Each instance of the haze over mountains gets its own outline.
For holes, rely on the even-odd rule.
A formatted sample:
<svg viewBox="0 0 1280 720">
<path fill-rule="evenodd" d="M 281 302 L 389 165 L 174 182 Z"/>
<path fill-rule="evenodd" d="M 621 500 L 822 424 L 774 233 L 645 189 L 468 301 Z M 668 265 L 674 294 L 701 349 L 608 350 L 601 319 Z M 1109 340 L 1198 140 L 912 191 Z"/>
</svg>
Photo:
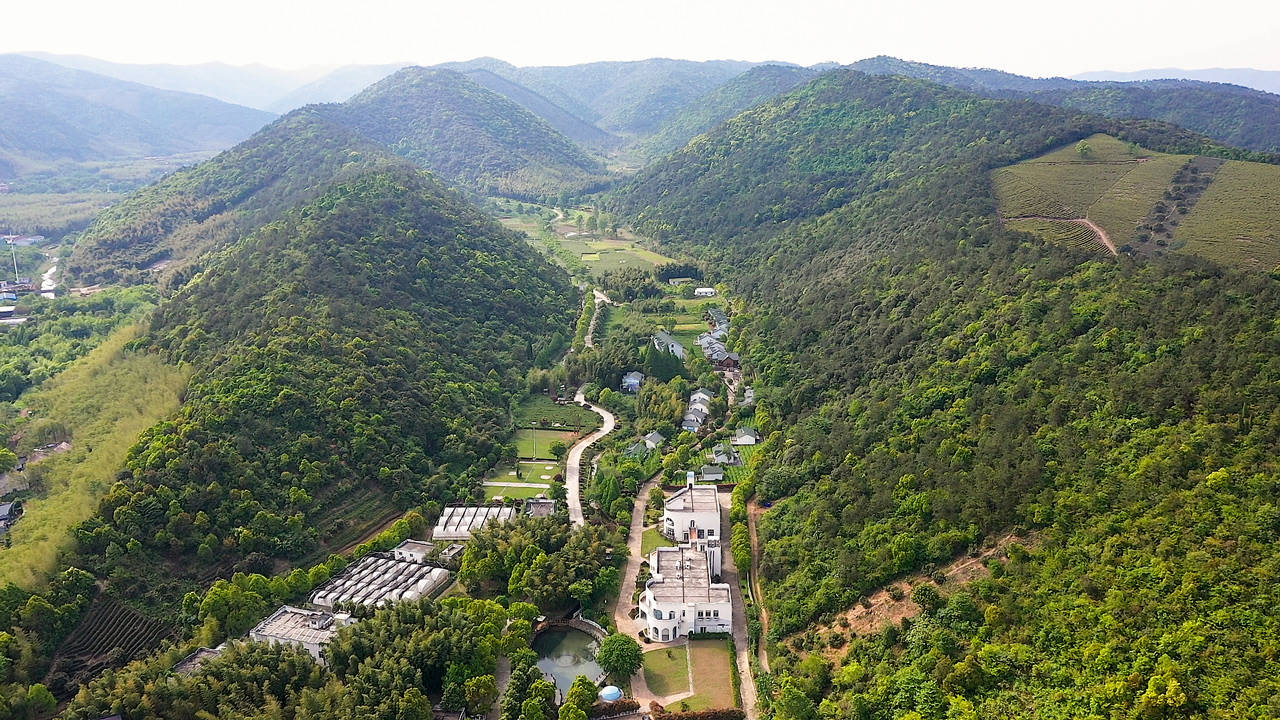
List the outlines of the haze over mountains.
<svg viewBox="0 0 1280 720">
<path fill-rule="evenodd" d="M 1208 82 L 1234 84 L 1271 93 L 1280 93 L 1280 71 L 1248 68 L 1214 68 L 1198 69 L 1161 68 L 1133 71 L 1095 71 L 1077 74 L 1071 77 L 1076 80 L 1121 82 L 1166 79 L 1184 79 Z"/>
<path fill-rule="evenodd" d="M 705 657 L 719 652 L 712 712 L 654 709 L 655 720 L 974 720 L 987 717 L 1233 718 L 1274 716 L 1280 631 L 1280 333 L 1280 95 L 1203 81 L 1089 82 L 872 58 L 844 67 L 666 59 L 520 68 L 490 57 L 432 67 L 350 66 L 293 86 L 267 72 L 259 99 L 283 115 L 6 55 L 0 90 L 32 123 L 0 128 L 18 195 L 28 167 L 196 148 L 222 151 L 121 197 L 82 231 L 49 240 L 36 263 L 77 292 L 28 293 L 3 313 L 31 319 L 0 335 L 1 370 L 61 402 L 14 390 L 0 423 L 16 450 L 59 448 L 65 459 L 31 459 L 30 513 L 4 535 L 0 565 L 50 582 L 0 585 L 0 717 L 153 720 L 292 718 L 431 719 L 434 705 L 512 720 L 579 720 L 637 706 L 598 704 L 594 677 L 564 694 L 538 672 L 533 619 L 584 616 L 638 659 L 612 678 L 640 700 L 652 675 L 671 669 L 673 688 L 707 680 Z M 668 487 L 721 473 L 729 532 L 717 526 L 736 639 L 716 637 L 640 653 L 634 608 L 644 525 Z M 240 641 L 277 607 L 305 605 L 325 582 L 409 538 L 424 539 L 447 507 L 521 504 L 521 491 L 546 495 L 552 514 L 484 526 L 447 562 L 457 579 L 441 597 L 350 595 L 352 614 L 304 620 L 305 647 Z M 123 378 L 175 387 L 164 406 L 114 398 Z M 683 424 L 697 388 L 706 390 L 705 426 Z M 584 413 L 614 429 L 592 436 L 569 428 Z M 663 333 L 687 339 L 687 355 L 666 352 Z M 125 418 L 139 428 L 99 441 Z M 72 370 L 45 379 L 50 356 Z M 739 451 L 739 465 L 706 462 Z M 75 498 L 58 513 L 57 490 Z"/>
</svg>

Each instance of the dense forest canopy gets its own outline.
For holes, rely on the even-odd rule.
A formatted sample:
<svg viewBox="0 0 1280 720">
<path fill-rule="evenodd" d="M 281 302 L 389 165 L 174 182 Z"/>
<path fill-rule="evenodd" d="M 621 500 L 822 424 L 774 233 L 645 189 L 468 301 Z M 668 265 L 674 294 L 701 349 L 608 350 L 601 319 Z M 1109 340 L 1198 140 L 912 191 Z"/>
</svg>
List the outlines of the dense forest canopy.
<svg viewBox="0 0 1280 720">
<path fill-rule="evenodd" d="M 1062 78 L 1030 78 L 994 70 L 937 66 L 880 56 L 853 63 L 850 67 L 864 72 L 921 78 L 977 93 L 1008 98 L 1023 98 L 1114 118 L 1147 118 L 1171 123 L 1203 134 L 1225 144 L 1272 153 L 1280 152 L 1280 96 L 1235 85 L 1191 80 L 1152 80 L 1136 82 L 1079 81 Z"/>
<path fill-rule="evenodd" d="M 180 415 L 147 431 L 130 454 L 124 477 L 103 502 L 99 515 L 77 532 L 86 566 L 112 576 L 116 590 L 172 613 L 173 577 L 189 578 L 212 567 L 259 569 L 268 557 L 301 558 L 336 527 L 333 523 L 369 520 L 344 516 L 349 500 L 379 498 L 383 507 L 447 501 L 471 490 L 464 476 L 505 456 L 511 398 L 550 328 L 566 328 L 577 307 L 565 273 L 547 264 L 535 251 L 417 170 L 370 171 L 334 188 L 218 255 L 200 276 L 158 309 L 151 323 L 151 341 L 157 349 L 199 367 Z"/>
</svg>

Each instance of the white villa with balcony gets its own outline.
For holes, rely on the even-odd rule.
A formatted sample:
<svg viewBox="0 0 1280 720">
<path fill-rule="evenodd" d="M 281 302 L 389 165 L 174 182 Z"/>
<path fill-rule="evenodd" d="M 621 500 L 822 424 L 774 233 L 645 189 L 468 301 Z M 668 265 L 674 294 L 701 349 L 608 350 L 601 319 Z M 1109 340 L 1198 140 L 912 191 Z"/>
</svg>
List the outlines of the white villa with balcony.
<svg viewBox="0 0 1280 720">
<path fill-rule="evenodd" d="M 661 531 L 668 538 L 680 544 L 688 544 L 691 549 L 705 553 L 708 557 L 707 562 L 711 576 L 718 576 L 721 572 L 720 534 L 721 520 L 717 487 L 710 485 L 697 485 L 689 479 L 684 487 L 665 500 L 662 520 Z"/>
<path fill-rule="evenodd" d="M 651 640 L 662 642 L 674 640 L 692 633 L 703 632 L 729 632 L 732 627 L 732 608 L 730 587 L 724 583 L 713 583 L 708 561 L 708 553 L 686 546 L 657 548 L 649 557 L 651 576 L 640 598 L 636 621 Z"/>
</svg>

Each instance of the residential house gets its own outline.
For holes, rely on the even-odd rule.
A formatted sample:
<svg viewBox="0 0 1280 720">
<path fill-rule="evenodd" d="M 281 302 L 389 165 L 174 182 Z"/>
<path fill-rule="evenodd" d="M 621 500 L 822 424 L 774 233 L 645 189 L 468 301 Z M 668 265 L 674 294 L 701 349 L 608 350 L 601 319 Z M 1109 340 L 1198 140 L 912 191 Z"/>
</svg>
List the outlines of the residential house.
<svg viewBox="0 0 1280 720">
<path fill-rule="evenodd" d="M 709 404 L 715 396 L 708 390 L 704 388 L 699 388 L 691 394 L 690 401 L 692 403 L 702 401 Z"/>
<path fill-rule="evenodd" d="M 653 431 L 643 437 L 643 441 L 648 448 L 652 450 L 660 449 L 666 439 L 661 434 L 656 431 Z"/>
<path fill-rule="evenodd" d="M 715 289 L 711 287 L 700 287 L 695 289 L 694 294 L 695 297 L 714 297 L 717 293 Z"/>
<path fill-rule="evenodd" d="M 715 446 L 712 451 L 713 462 L 717 465 L 724 466 L 740 466 L 742 463 L 741 458 L 737 452 L 729 445 L 725 443 L 720 443 Z"/>
<path fill-rule="evenodd" d="M 706 422 L 710 414 L 698 407 L 690 407 L 687 411 L 683 418 L 681 427 L 685 430 L 695 433 L 699 431 Z"/>
<path fill-rule="evenodd" d="M 21 502 L 0 503 L 0 529 L 10 528 L 21 515 L 23 511 Z"/>
<path fill-rule="evenodd" d="M 555 513 L 556 507 L 556 500 L 543 497 L 536 497 L 526 500 L 525 505 L 525 513 L 531 517 L 540 518 L 549 517 Z"/>
<path fill-rule="evenodd" d="M 652 338 L 654 346 L 657 349 L 674 355 L 682 361 L 686 359 L 687 353 L 683 345 L 676 340 L 673 336 L 664 331 L 658 331 Z"/>
<path fill-rule="evenodd" d="M 628 446 L 624 452 L 625 457 L 636 459 L 642 459 L 646 457 L 651 449 L 646 442 L 640 441 Z"/>
<path fill-rule="evenodd" d="M 722 309 L 716 308 L 712 308 L 707 311 L 704 317 L 712 329 L 727 332 L 730 326 L 730 322 L 726 314 Z"/>
<path fill-rule="evenodd" d="M 693 283 L 695 279 L 688 277 L 675 277 L 667 279 L 670 286 L 679 286 Z"/>
<path fill-rule="evenodd" d="M 698 632 L 730 632 L 732 622 L 732 605 L 729 584 L 714 582 L 707 554 L 690 547 L 659 547 L 649 555 L 650 576 L 639 599 L 636 622 L 652 641 L 667 642 Z"/>
<path fill-rule="evenodd" d="M 639 390 L 643 382 L 645 376 L 640 371 L 632 371 L 622 375 L 621 388 L 624 392 L 635 393 Z"/>
<path fill-rule="evenodd" d="M 753 386 L 747 386 L 743 391 L 739 404 L 743 406 L 748 406 L 755 403 L 755 391 Z"/>
<path fill-rule="evenodd" d="M 700 471 L 702 481 L 710 483 L 719 483 L 724 481 L 724 472 L 722 467 L 715 465 L 704 465 Z"/>
<path fill-rule="evenodd" d="M 756 445 L 759 441 L 759 433 L 755 428 L 747 427 L 740 427 L 736 430 L 731 442 L 735 446 Z"/>
</svg>

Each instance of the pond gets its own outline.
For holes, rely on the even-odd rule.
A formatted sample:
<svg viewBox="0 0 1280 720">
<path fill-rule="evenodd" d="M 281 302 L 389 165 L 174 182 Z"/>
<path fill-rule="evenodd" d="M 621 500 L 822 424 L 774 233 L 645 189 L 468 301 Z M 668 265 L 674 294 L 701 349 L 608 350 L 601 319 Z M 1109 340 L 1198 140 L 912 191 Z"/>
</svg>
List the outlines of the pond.
<svg viewBox="0 0 1280 720">
<path fill-rule="evenodd" d="M 537 665 L 541 671 L 555 683 L 561 695 L 567 692 L 578 675 L 585 675 L 594 682 L 602 671 L 600 667 L 594 660 L 599 644 L 593 637 L 584 632 L 574 629 L 550 629 L 541 633 L 533 640 L 532 647 L 539 657 Z"/>
</svg>

